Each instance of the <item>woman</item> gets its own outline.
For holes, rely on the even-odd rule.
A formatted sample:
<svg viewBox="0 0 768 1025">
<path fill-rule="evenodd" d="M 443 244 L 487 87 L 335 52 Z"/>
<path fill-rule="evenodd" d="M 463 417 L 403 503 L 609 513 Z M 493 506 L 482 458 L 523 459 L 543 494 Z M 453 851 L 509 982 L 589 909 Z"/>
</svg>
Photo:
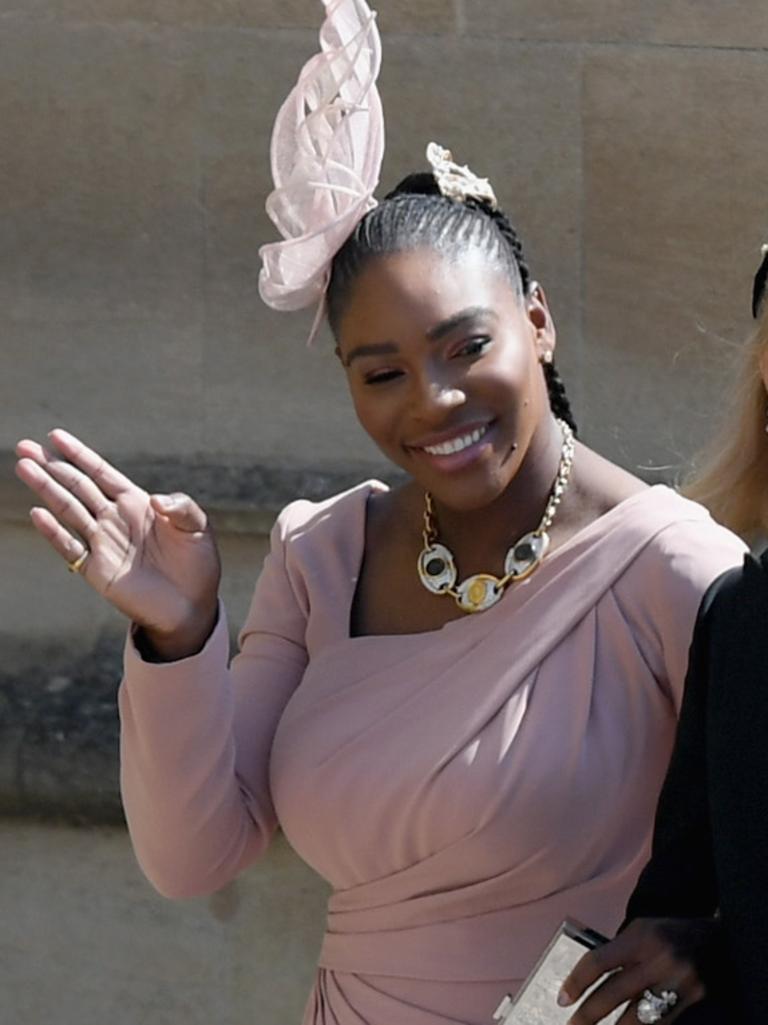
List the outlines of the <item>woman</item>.
<svg viewBox="0 0 768 1025">
<path fill-rule="evenodd" d="M 295 502 L 280 515 L 231 668 L 224 613 L 217 603 L 219 564 L 206 516 L 189 496 L 148 495 L 66 432 L 53 431 L 49 451 L 29 440 L 19 444 L 19 474 L 49 507 L 32 510 L 34 524 L 73 568 L 133 621 L 121 694 L 123 793 L 132 837 L 141 865 L 161 892 L 176 897 L 216 890 L 259 857 L 278 823 L 294 846 L 334 887 L 317 977 L 305 1014 L 306 1025 L 486 1025 L 504 992 L 514 991 L 565 914 L 613 930 L 647 854 L 653 811 L 671 748 L 694 614 L 710 581 L 741 559 L 743 545 L 696 506 L 663 487 L 650 488 L 573 439 L 574 421 L 553 361 L 555 331 L 543 291 L 532 281 L 516 234 L 485 183 L 430 146 L 431 173 L 410 177 L 373 210 L 367 201 L 328 266 L 310 266 L 306 280 L 327 282 L 326 308 L 360 424 L 410 481 L 394 491 L 373 480 L 320 503 Z M 320 233 L 302 228 L 309 265 Z M 296 196 L 317 179 L 288 178 Z M 289 306 L 292 292 L 282 277 L 278 301 Z M 300 302 L 318 297 L 303 281 Z M 361 110 L 333 85 L 351 111 Z"/>
<path fill-rule="evenodd" d="M 677 992 L 678 982 L 699 973 L 710 980 L 710 998 L 683 1018 L 685 1022 L 763 1023 L 768 1002 L 768 801 L 765 746 L 768 727 L 765 624 L 768 618 L 768 552 L 760 556 L 746 555 L 743 566 L 726 573 L 707 592 L 697 618 L 678 736 L 658 810 L 652 856 L 627 907 L 630 923 L 618 939 L 583 960 L 563 987 L 567 998 L 574 1000 L 606 971 L 624 968 L 591 996 L 571 1019 L 577 1025 L 591 1025 L 624 1001 L 648 990 L 646 1020 L 655 1005 L 669 1023 L 706 989 L 693 980 L 684 999 L 658 1004 L 652 997 Z M 768 379 L 768 311 L 763 302 L 768 266 L 767 248 L 753 290 L 753 312 L 759 324 L 746 350 L 733 409 L 709 457 L 689 485 L 688 492 L 706 503 L 718 519 L 758 543 L 768 527 L 765 481 L 768 477 L 768 444 L 766 418 Z"/>
</svg>

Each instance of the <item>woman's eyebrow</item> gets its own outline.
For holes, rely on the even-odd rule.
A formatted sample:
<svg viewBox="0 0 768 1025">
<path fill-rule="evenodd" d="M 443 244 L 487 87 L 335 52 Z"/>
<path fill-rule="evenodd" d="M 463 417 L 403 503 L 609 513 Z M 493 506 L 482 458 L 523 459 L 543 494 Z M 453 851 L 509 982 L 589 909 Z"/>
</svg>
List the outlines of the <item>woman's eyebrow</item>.
<svg viewBox="0 0 768 1025">
<path fill-rule="evenodd" d="M 463 310 L 442 321 L 427 332 L 427 337 L 432 341 L 436 341 L 458 328 L 466 326 L 468 322 L 486 318 L 498 320 L 498 316 L 492 309 L 481 306 L 473 306 Z"/>
<path fill-rule="evenodd" d="M 360 345 L 352 349 L 343 361 L 345 367 L 349 367 L 354 359 L 361 357 L 368 356 L 389 355 L 397 353 L 399 350 L 398 346 L 393 342 L 380 342 Z"/>
<path fill-rule="evenodd" d="M 473 306 L 460 311 L 440 322 L 425 333 L 429 341 L 437 341 L 458 328 L 466 326 L 470 322 L 485 318 L 489 319 L 498 320 L 498 316 L 492 309 L 481 306 Z M 353 348 L 344 359 L 344 366 L 348 368 L 355 359 L 366 356 L 392 355 L 399 352 L 399 348 L 394 342 L 387 341 L 376 343 L 363 344 Z"/>
</svg>

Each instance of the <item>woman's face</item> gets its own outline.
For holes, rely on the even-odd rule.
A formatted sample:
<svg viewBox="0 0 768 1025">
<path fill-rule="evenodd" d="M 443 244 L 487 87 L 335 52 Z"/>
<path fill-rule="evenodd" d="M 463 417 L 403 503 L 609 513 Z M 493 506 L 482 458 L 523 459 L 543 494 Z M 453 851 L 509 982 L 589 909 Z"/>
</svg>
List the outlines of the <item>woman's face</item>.
<svg viewBox="0 0 768 1025">
<path fill-rule="evenodd" d="M 536 288 L 532 296 L 523 300 L 509 278 L 480 252 L 472 249 L 458 259 L 448 259 L 428 248 L 372 259 L 354 283 L 338 327 L 339 356 L 345 368 L 359 421 L 381 451 L 448 507 L 467 510 L 485 507 L 505 490 L 523 464 L 537 430 L 543 429 L 550 408 L 539 358 L 554 347 L 554 331 L 542 292 Z"/>
</svg>

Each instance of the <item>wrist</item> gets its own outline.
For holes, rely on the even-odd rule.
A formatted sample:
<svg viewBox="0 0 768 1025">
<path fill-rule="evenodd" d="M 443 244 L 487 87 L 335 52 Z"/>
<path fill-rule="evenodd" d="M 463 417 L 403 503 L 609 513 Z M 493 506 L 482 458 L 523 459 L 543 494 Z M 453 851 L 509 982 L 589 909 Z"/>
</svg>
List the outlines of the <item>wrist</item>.
<svg viewBox="0 0 768 1025">
<path fill-rule="evenodd" d="M 171 630 L 162 630 L 151 626 L 136 624 L 133 633 L 134 643 L 139 653 L 146 662 L 164 662 L 177 661 L 197 655 L 205 646 L 214 631 L 219 619 L 218 601 L 211 608 L 197 612 L 193 618 Z"/>
</svg>

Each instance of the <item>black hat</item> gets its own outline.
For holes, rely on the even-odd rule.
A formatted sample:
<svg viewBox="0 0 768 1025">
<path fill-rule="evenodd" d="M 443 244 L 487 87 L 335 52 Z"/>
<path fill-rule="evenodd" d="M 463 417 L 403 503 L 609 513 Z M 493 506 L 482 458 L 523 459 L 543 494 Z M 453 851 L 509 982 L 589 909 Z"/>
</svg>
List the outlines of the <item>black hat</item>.
<svg viewBox="0 0 768 1025">
<path fill-rule="evenodd" d="M 766 288 L 766 282 L 768 279 L 768 245 L 762 245 L 762 251 L 763 257 L 760 266 L 755 275 L 753 285 L 752 308 L 753 317 L 757 319 L 763 301 Z"/>
</svg>

